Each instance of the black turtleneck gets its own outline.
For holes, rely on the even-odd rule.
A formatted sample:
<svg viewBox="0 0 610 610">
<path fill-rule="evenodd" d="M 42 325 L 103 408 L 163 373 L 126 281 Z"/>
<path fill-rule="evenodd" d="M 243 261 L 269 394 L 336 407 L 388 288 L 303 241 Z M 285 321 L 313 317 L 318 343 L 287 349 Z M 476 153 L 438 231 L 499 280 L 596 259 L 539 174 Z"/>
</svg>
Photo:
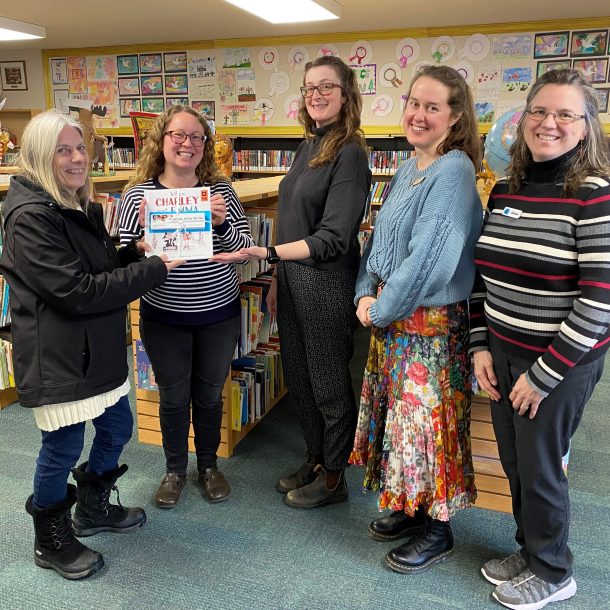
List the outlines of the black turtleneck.
<svg viewBox="0 0 610 610">
<path fill-rule="evenodd" d="M 528 167 L 527 176 L 527 181 L 532 183 L 551 184 L 562 183 L 565 175 L 567 166 L 571 163 L 572 159 L 579 153 L 580 145 L 576 145 L 573 149 L 558 157 L 545 161 L 538 162 L 532 161 Z"/>
</svg>

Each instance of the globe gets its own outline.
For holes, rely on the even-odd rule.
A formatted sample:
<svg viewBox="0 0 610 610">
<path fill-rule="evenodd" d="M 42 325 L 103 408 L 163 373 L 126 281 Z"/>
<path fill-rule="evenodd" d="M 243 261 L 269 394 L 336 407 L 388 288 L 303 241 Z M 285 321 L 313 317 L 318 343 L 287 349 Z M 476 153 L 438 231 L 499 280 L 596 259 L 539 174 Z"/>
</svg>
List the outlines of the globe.
<svg viewBox="0 0 610 610">
<path fill-rule="evenodd" d="M 523 112 L 523 107 L 511 109 L 500 116 L 491 127 L 487 135 L 485 142 L 485 158 L 490 168 L 498 178 L 504 176 L 510 160 L 510 148 L 514 141 L 516 134 L 517 126 Z"/>
</svg>

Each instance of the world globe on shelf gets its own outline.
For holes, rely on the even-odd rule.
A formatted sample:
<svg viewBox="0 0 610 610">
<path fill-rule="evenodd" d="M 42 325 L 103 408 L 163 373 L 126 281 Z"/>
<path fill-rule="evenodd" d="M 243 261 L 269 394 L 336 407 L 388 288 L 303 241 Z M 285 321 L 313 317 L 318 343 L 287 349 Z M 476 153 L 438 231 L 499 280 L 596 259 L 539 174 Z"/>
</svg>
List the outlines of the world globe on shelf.
<svg viewBox="0 0 610 610">
<path fill-rule="evenodd" d="M 509 152 L 516 136 L 517 126 L 523 112 L 523 107 L 511 109 L 503 114 L 494 122 L 487 135 L 485 141 L 485 153 L 484 157 L 490 168 L 498 178 L 505 176 L 509 164 L 510 158 Z"/>
</svg>

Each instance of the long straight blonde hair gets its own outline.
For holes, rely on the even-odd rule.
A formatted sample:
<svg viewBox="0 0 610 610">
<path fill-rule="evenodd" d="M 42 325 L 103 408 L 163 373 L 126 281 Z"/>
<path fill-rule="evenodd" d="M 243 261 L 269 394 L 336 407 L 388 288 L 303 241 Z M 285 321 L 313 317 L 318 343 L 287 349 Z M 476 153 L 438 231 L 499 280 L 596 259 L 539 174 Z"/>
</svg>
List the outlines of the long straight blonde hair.
<svg viewBox="0 0 610 610">
<path fill-rule="evenodd" d="M 59 181 L 54 170 L 54 160 L 58 139 L 61 132 L 65 127 L 73 127 L 83 137 L 83 128 L 75 119 L 56 110 L 48 110 L 37 115 L 27 124 L 23 133 L 20 153 L 17 160 L 17 164 L 19 168 L 18 174 L 41 187 L 61 206 L 73 209 L 86 209 L 91 193 L 91 183 L 90 178 L 73 196 Z M 89 165 L 87 160 L 86 167 L 87 172 Z"/>
</svg>

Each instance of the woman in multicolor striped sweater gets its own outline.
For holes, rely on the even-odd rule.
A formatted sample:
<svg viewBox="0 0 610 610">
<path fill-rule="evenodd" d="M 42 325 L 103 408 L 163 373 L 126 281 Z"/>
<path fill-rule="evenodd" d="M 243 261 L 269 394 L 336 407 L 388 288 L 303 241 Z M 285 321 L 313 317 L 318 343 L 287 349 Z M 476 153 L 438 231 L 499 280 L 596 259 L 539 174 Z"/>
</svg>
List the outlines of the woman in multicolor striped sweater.
<svg viewBox="0 0 610 610">
<path fill-rule="evenodd" d="M 476 284 L 471 303 L 471 348 L 478 385 L 490 395 L 493 422 L 501 461 L 510 483 L 519 550 L 506 559 L 488 561 L 482 568 L 483 576 L 497 586 L 492 596 L 506 607 L 534 609 L 574 596 L 577 587 L 572 575 L 573 556 L 567 545 L 569 521 L 568 482 L 562 468 L 562 458 L 579 423 L 585 405 L 602 373 L 604 356 L 610 344 L 610 189 L 608 144 L 601 128 L 594 89 L 577 70 L 563 69 L 544 74 L 531 89 L 518 127 L 507 177 L 497 182 L 490 196 L 487 220 L 474 256 L 483 281 Z"/>
</svg>

